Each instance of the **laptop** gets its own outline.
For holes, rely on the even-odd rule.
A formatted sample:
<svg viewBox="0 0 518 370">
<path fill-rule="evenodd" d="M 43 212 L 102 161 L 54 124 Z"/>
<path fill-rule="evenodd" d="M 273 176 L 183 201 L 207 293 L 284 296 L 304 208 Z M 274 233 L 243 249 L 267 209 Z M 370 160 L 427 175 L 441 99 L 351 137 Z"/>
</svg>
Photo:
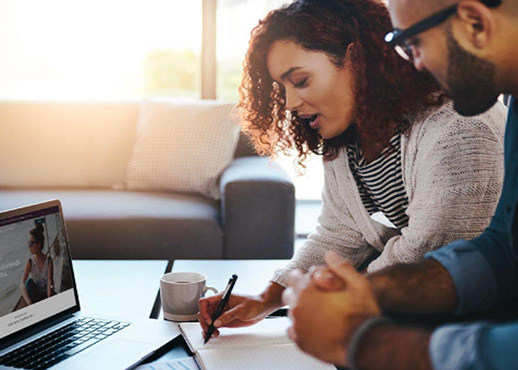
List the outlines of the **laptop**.
<svg viewBox="0 0 518 370">
<path fill-rule="evenodd" d="M 176 324 L 160 320 L 131 318 L 120 316 L 89 317 L 81 315 L 77 288 L 72 266 L 70 248 L 61 206 L 58 199 L 0 213 L 0 368 L 55 369 L 122 369 L 131 368 L 178 336 L 179 330 Z"/>
</svg>

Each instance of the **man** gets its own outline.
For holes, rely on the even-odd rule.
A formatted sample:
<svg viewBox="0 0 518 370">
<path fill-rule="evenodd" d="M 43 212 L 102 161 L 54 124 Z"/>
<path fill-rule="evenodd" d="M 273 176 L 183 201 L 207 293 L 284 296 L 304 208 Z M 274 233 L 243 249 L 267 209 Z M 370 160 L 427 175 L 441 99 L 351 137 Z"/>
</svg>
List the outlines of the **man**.
<svg viewBox="0 0 518 370">
<path fill-rule="evenodd" d="M 518 103 L 512 98 L 505 137 L 505 180 L 500 201 L 490 225 L 481 236 L 471 241 L 459 240 L 427 255 L 427 261 L 417 264 L 397 265 L 367 277 L 362 276 L 335 255 L 327 256 L 328 269 L 314 270 L 312 277 L 294 273 L 283 298 L 290 307 L 290 316 L 294 322 L 288 333 L 303 350 L 329 362 L 359 368 L 430 369 L 476 369 L 481 368 L 504 369 L 514 368 L 518 362 L 518 321 L 500 324 L 474 323 L 467 325 L 445 325 L 433 331 L 398 326 L 380 317 L 380 311 L 427 313 L 454 312 L 458 314 L 490 309 L 518 298 Z M 387 35 L 387 40 L 418 69 L 431 72 L 452 98 L 457 111 L 465 115 L 479 114 L 493 105 L 501 92 L 518 98 L 518 0 L 491 1 L 455 0 L 389 0 L 389 9 L 395 31 Z M 342 280 L 330 277 L 331 273 Z"/>
</svg>

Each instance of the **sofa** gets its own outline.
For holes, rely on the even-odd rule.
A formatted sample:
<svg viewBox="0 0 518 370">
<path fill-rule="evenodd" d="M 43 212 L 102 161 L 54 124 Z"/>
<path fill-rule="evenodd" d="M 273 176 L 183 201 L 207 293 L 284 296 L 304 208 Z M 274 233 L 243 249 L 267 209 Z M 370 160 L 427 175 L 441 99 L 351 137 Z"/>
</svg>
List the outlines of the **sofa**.
<svg viewBox="0 0 518 370">
<path fill-rule="evenodd" d="M 244 136 L 239 134 L 233 157 L 217 178 L 219 199 L 187 191 L 129 189 L 124 183 L 137 139 L 142 102 L 18 102 L 0 102 L 0 210 L 5 210 L 51 199 L 61 200 L 73 258 L 80 259 L 269 259 L 290 258 L 293 252 L 294 236 L 295 198 L 294 186 L 287 174 L 267 158 L 257 156 Z"/>
</svg>

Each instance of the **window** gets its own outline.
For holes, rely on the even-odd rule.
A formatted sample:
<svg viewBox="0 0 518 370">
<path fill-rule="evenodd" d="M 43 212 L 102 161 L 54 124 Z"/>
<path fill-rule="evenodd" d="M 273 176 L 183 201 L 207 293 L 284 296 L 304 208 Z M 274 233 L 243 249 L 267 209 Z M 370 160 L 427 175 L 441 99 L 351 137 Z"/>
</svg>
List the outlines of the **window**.
<svg viewBox="0 0 518 370">
<path fill-rule="evenodd" d="M 206 9 L 214 9 L 213 0 L 45 0 L 1 0 L 0 5 L 0 42 L 4 49 L 0 61 L 0 100 L 136 100 L 155 95 L 197 98 L 202 97 L 202 4 L 210 4 Z M 237 102 L 243 61 L 248 45 L 251 29 L 269 12 L 290 0 L 217 0 L 216 21 L 216 75 L 204 77 L 216 80 L 216 98 Z M 307 174 L 297 177 L 292 157 L 282 157 L 278 161 L 296 182 L 297 198 L 319 199 L 322 180 L 320 157 L 309 160 Z"/>
<path fill-rule="evenodd" d="M 241 81 L 242 63 L 246 53 L 251 30 L 257 25 L 258 21 L 264 17 L 270 10 L 277 8 L 289 1 L 283 0 L 218 0 L 217 5 L 217 40 L 216 44 L 217 50 L 217 94 L 218 98 L 233 100 L 237 101 L 239 97 L 237 89 Z"/>
<path fill-rule="evenodd" d="M 138 99 L 152 95 L 185 96 L 196 97 L 200 95 L 201 14 L 201 0 L 180 1 L 162 0 L 46 0 L 1 0 L 0 5 L 0 37 L 4 50 L 0 63 L 0 99 Z"/>
</svg>

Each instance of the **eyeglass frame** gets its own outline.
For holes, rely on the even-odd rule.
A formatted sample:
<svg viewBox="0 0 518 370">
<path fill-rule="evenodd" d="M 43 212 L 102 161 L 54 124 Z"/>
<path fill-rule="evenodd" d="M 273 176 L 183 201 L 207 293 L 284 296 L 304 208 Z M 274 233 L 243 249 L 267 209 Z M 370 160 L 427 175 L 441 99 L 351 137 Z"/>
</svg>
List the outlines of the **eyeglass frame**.
<svg viewBox="0 0 518 370">
<path fill-rule="evenodd" d="M 392 45 L 403 58 L 407 60 L 412 60 L 411 46 L 406 41 L 411 38 L 430 29 L 439 25 L 456 12 L 459 2 L 446 8 L 427 17 L 404 30 L 396 29 L 386 34 L 384 39 L 386 43 Z M 480 2 L 490 8 L 498 7 L 502 2 L 502 0 L 480 0 Z"/>
</svg>

